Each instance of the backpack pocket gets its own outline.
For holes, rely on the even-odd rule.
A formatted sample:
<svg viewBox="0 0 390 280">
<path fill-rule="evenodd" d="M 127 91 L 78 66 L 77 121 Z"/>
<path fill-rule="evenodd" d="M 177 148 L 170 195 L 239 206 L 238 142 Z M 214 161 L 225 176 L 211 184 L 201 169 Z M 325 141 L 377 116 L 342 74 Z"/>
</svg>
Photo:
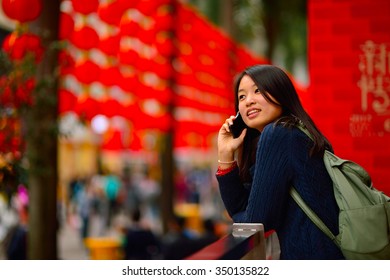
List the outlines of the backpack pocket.
<svg viewBox="0 0 390 280">
<path fill-rule="evenodd" d="M 365 254 L 366 253 L 372 253 L 381 251 L 389 244 L 388 219 L 385 204 L 378 204 L 357 209 L 342 210 L 339 215 L 340 227 L 340 232 L 339 236 L 342 246 L 341 250 L 347 250 L 353 252 Z"/>
</svg>

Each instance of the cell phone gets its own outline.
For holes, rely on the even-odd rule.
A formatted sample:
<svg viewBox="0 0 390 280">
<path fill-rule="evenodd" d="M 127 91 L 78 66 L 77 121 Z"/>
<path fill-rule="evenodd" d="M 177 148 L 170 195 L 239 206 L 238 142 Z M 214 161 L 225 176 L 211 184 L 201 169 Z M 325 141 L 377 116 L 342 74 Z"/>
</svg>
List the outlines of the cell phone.
<svg viewBox="0 0 390 280">
<path fill-rule="evenodd" d="M 230 132 L 232 133 L 233 137 L 234 138 L 238 138 L 241 134 L 242 132 L 247 126 L 244 122 L 242 118 L 242 117 L 238 111 L 234 120 L 233 119 L 233 124 L 229 126 Z"/>
</svg>

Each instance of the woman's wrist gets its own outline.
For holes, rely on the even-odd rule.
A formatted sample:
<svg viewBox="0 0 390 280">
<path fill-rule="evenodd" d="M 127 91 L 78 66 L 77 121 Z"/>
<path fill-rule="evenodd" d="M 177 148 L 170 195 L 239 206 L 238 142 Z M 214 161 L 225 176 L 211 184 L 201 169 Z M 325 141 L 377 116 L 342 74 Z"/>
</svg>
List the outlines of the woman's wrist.
<svg viewBox="0 0 390 280">
<path fill-rule="evenodd" d="M 218 160 L 218 163 L 221 164 L 232 164 L 236 161 L 234 160 L 228 161 Z"/>
<path fill-rule="evenodd" d="M 218 151 L 218 161 L 225 162 L 235 161 L 234 160 L 234 152 L 228 151 Z"/>
<path fill-rule="evenodd" d="M 227 169 L 229 168 L 236 162 L 234 158 L 234 155 L 221 155 L 220 153 L 218 160 L 218 165 L 219 169 Z"/>
<path fill-rule="evenodd" d="M 232 164 L 223 164 L 219 163 L 217 172 L 216 173 L 217 176 L 222 176 L 228 173 L 229 173 L 237 167 L 237 162 L 235 161 L 234 160 Z"/>
</svg>

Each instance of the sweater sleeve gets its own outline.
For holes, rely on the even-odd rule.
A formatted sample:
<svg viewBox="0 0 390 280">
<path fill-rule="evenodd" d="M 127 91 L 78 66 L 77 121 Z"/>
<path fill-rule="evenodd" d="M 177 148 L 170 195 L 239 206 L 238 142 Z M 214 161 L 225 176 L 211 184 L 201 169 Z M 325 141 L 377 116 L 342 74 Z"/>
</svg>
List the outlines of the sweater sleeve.
<svg viewBox="0 0 390 280">
<path fill-rule="evenodd" d="M 286 201 L 293 174 L 290 161 L 291 153 L 291 135 L 290 130 L 284 127 L 271 124 L 265 127 L 258 142 L 256 157 L 256 163 L 251 187 L 245 205 L 245 209 L 232 213 L 232 217 L 235 222 L 248 223 L 263 223 L 266 231 L 276 228 L 283 219 L 282 214 Z"/>
<path fill-rule="evenodd" d="M 232 218 L 235 213 L 240 212 L 244 210 L 247 204 L 249 194 L 249 190 L 244 187 L 240 180 L 239 175 L 239 170 L 237 164 L 234 169 L 230 172 L 220 176 L 216 176 L 218 182 L 222 200 L 228 213 Z"/>
</svg>

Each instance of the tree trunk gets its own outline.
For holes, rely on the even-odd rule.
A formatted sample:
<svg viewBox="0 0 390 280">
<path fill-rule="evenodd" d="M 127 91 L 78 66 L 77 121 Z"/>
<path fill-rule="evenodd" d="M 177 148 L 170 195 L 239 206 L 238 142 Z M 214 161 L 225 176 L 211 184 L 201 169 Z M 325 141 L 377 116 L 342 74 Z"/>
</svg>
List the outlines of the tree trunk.
<svg viewBox="0 0 390 280">
<path fill-rule="evenodd" d="M 263 22 L 266 33 L 266 37 L 268 44 L 266 53 L 266 57 L 272 62 L 274 55 L 277 43 L 277 37 L 280 27 L 280 20 L 281 14 L 280 16 L 281 9 L 279 0 L 264 0 L 263 3 L 264 13 Z"/>
<path fill-rule="evenodd" d="M 163 136 L 162 147 L 160 147 L 161 159 L 162 181 L 162 190 L 160 199 L 161 205 L 161 212 L 162 229 L 165 234 L 169 231 L 169 225 L 172 220 L 174 216 L 174 208 L 173 210 L 175 192 L 174 187 L 174 169 L 173 142 L 173 131 L 170 131 Z"/>
<path fill-rule="evenodd" d="M 222 5 L 222 7 L 220 10 L 221 15 L 220 16 L 221 20 L 221 24 L 220 24 L 224 31 L 230 36 L 235 39 L 236 37 L 236 31 L 234 21 L 233 8 L 234 10 L 234 0 L 225 0 Z"/>
<path fill-rule="evenodd" d="M 26 116 L 25 122 L 27 131 L 26 148 L 26 155 L 28 162 L 28 172 L 29 176 L 28 183 L 30 200 L 29 205 L 28 244 L 28 250 L 27 255 L 29 259 L 57 259 L 57 230 L 58 226 L 57 215 L 57 185 L 58 181 L 57 170 L 57 79 L 54 75 L 57 64 L 57 51 L 52 52 L 47 50 L 42 62 L 38 67 L 36 77 L 38 81 L 46 81 L 38 86 L 36 94 L 37 98 L 36 102 Z M 42 0 L 43 9 L 39 18 L 30 24 L 30 30 L 35 33 L 43 36 L 43 45 L 47 48 L 53 41 L 57 40 L 58 34 L 60 0 Z"/>
<path fill-rule="evenodd" d="M 174 217 L 174 209 L 175 185 L 174 178 L 175 166 L 173 142 L 174 140 L 175 131 L 173 123 L 168 131 L 162 137 L 162 144 L 159 148 L 160 155 L 161 177 L 160 209 L 162 226 L 163 233 L 167 233 L 169 230 L 169 225 Z M 174 19 L 174 23 L 177 16 L 177 4 L 176 0 L 170 0 L 171 10 L 171 15 Z M 175 93 L 174 92 L 170 99 L 170 104 L 168 105 L 168 111 L 172 116 L 174 112 L 174 97 Z M 170 78 L 170 87 L 174 90 L 176 79 L 175 74 L 172 74 Z M 170 56 L 171 66 L 177 54 L 175 50 Z M 171 34 L 173 39 L 175 36 L 175 27 L 172 27 Z"/>
</svg>

